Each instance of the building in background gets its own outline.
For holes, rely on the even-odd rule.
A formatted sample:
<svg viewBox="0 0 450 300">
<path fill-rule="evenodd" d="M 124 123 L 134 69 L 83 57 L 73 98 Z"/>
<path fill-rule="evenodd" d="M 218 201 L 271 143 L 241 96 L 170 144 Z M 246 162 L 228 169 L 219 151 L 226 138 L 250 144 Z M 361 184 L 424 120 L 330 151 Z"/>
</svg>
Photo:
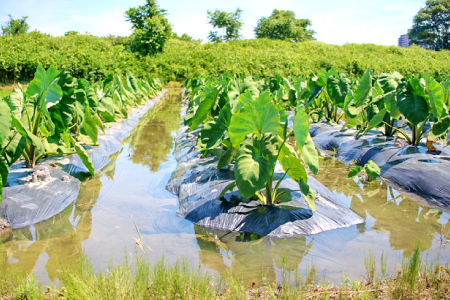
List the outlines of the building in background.
<svg viewBox="0 0 450 300">
<path fill-rule="evenodd" d="M 411 29 L 408 29 L 408 33 L 400 36 L 398 40 L 398 46 L 401 47 L 410 48 L 411 46 L 411 41 L 409 37 L 409 35 L 411 31 Z M 430 49 L 430 47 L 426 45 L 416 45 L 419 47 L 423 49 Z"/>
<path fill-rule="evenodd" d="M 398 40 L 398 46 L 401 47 L 409 48 L 410 47 L 410 43 L 409 34 L 411 30 L 409 29 L 408 28 L 408 33 L 400 36 Z"/>
</svg>

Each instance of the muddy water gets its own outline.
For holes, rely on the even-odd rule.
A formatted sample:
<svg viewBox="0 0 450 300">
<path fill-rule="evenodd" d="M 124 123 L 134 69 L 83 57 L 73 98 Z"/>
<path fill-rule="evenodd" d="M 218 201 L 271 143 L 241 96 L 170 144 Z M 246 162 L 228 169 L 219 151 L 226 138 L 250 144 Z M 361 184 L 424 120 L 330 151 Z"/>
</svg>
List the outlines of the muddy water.
<svg viewBox="0 0 450 300">
<path fill-rule="evenodd" d="M 224 233 L 201 228 L 175 216 L 178 205 L 177 198 L 165 190 L 165 186 L 176 167 L 176 162 L 172 155 L 174 137 L 180 122 L 180 90 L 171 90 L 163 100 L 141 119 L 122 151 L 112 156 L 112 161 L 100 174 L 84 182 L 76 204 L 70 206 L 57 216 L 33 226 L 2 233 L 0 237 L 0 271 L 4 272 L 13 267 L 35 274 L 44 284 L 58 284 L 58 269 L 65 263 L 81 257 L 83 253 L 91 259 L 96 269 L 107 267 L 110 262 L 121 263 L 126 258 L 131 262 L 144 251 L 135 243 L 139 238 L 136 226 L 142 237 L 141 244 L 145 251 L 144 256 L 151 261 L 159 259 L 163 253 L 169 263 L 183 257 L 215 274 L 225 274 L 229 270 L 245 283 L 280 280 L 285 272 L 307 273 L 313 265 L 321 277 L 338 284 L 345 275 L 353 279 L 361 279 L 365 273 L 364 260 L 371 252 L 375 255 L 380 276 L 380 256 L 387 257 L 387 275 L 394 273 L 404 257 L 409 256 L 418 241 L 429 260 L 433 261 L 439 258 L 442 262 L 450 262 L 450 215 L 418 204 L 379 181 L 367 181 L 363 178 L 347 179 L 348 168 L 332 159 L 321 158 L 321 168 L 317 179 L 327 186 L 342 202 L 367 220 L 364 224 L 311 236 L 286 239 L 269 239 L 250 234 Z"/>
</svg>

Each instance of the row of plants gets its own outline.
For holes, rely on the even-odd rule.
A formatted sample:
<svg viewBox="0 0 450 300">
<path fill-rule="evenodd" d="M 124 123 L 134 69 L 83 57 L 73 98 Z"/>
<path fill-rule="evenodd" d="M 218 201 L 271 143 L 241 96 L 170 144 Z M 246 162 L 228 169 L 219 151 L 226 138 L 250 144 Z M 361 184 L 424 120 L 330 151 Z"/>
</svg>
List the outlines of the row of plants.
<svg viewBox="0 0 450 300">
<path fill-rule="evenodd" d="M 127 111 L 137 106 L 150 97 L 155 96 L 163 88 L 160 79 L 137 80 L 130 72 L 123 78 L 117 75 L 109 75 L 102 81 L 91 83 L 84 79 L 76 78 L 66 71 L 59 72 L 53 65 L 47 70 L 39 66 L 35 73 L 34 79 L 25 87 L 18 85 L 8 97 L 0 98 L 0 168 L 1 188 L 5 185 L 7 181 L 9 167 L 21 157 L 25 160 L 27 168 L 33 168 L 39 160 L 50 155 L 63 155 L 78 154 L 91 175 L 95 172 L 92 162 L 83 145 L 96 145 L 99 130 L 105 132 L 108 122 L 119 121 L 128 116 Z"/>
<path fill-rule="evenodd" d="M 277 77 L 270 79 L 277 88 L 277 96 L 292 107 L 304 106 L 309 114 L 313 122 L 324 120 L 334 123 L 341 121 L 345 122 L 344 127 L 357 129 L 356 135 L 363 134 L 375 128 L 385 136 L 401 135 L 410 145 L 418 145 L 425 135 L 430 142 L 440 139 L 446 143 L 450 124 L 449 110 L 450 106 L 450 77 L 434 77 L 427 75 L 405 77 L 398 72 L 386 73 L 376 75 L 368 69 L 361 77 L 350 78 L 333 68 L 327 71 L 323 69 L 316 74 L 312 74 L 308 77 L 285 78 Z"/>
<path fill-rule="evenodd" d="M 376 73 L 398 71 L 405 75 L 412 75 L 424 73 L 436 76 L 446 74 L 450 66 L 450 52 L 444 50 L 438 52 L 413 47 L 408 49 L 394 46 L 365 45 L 349 44 L 341 46 L 330 45 L 314 41 L 295 43 L 285 41 L 262 39 L 231 41 L 223 43 L 204 43 L 175 39 L 171 39 L 165 44 L 164 51 L 155 55 L 141 57 L 128 51 L 125 46 L 127 38 L 121 37 L 98 37 L 87 34 L 69 34 L 65 36 L 55 37 L 37 32 L 13 36 L 0 36 L 0 82 L 31 80 L 38 65 L 48 68 L 52 65 L 70 72 L 73 76 L 90 80 L 104 80 L 109 73 L 121 75 L 131 72 L 138 77 L 147 77 L 151 75 L 166 80 L 180 81 L 204 74 L 215 77 L 228 72 L 242 75 L 249 75 L 267 78 L 276 75 L 285 77 L 302 75 L 307 76 L 313 71 L 334 68 L 350 76 L 363 75 L 366 69 L 370 68 Z"/>
<path fill-rule="evenodd" d="M 293 192 L 278 188 L 286 175 L 296 181 L 309 206 L 314 209 L 315 192 L 307 186 L 307 168 L 315 175 L 318 170 L 318 156 L 309 132 L 309 123 L 324 121 L 334 124 L 340 123 L 345 127 L 356 129 L 356 135 L 367 133 L 370 129 L 376 129 L 386 136 L 392 136 L 397 133 L 412 145 L 418 145 L 425 135 L 430 142 L 440 139 L 446 143 L 450 124 L 449 110 L 450 78 L 432 77 L 428 75 L 404 77 L 397 72 L 375 75 L 369 69 L 360 77 L 348 77 L 333 68 L 327 71 L 323 69 L 316 75 L 286 78 L 279 76 L 262 79 L 225 74 L 216 78 L 204 76 L 186 80 L 184 84 L 189 101 L 188 109 L 184 122 L 191 131 L 200 127 L 197 139 L 197 148 L 204 156 L 213 155 L 218 157 L 217 168 L 222 169 L 234 162 L 235 181 L 225 188 L 220 196 L 237 187 L 240 195 L 245 198 L 259 199 L 264 206 L 283 202 L 282 194 Z M 379 177 L 380 169 L 372 160 L 363 167 L 369 177 Z M 274 172 L 277 160 L 285 172 L 279 177 Z M 350 178 L 362 171 L 363 166 L 356 166 L 349 173 Z M 289 125 L 288 110 L 293 111 L 293 125 Z"/>
</svg>

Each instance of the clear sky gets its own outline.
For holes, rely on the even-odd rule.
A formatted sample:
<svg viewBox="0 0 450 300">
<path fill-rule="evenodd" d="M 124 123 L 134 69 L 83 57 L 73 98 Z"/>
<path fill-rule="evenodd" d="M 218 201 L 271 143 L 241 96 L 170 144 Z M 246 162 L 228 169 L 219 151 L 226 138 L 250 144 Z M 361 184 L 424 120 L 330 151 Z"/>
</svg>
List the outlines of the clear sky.
<svg viewBox="0 0 450 300">
<path fill-rule="evenodd" d="M 419 9 L 425 6 L 425 0 L 291 0 L 269 1 L 265 0 L 219 0 L 158 0 L 159 7 L 167 10 L 169 20 L 172 24 L 174 31 L 180 35 L 185 33 L 197 39 L 205 40 L 210 28 L 207 22 L 206 11 L 216 9 L 228 11 L 233 11 L 238 7 L 243 10 L 244 27 L 242 33 L 245 38 L 254 38 L 253 30 L 259 18 L 263 16 L 269 16 L 274 9 L 295 11 L 297 18 L 306 18 L 312 20 L 312 28 L 317 32 L 315 36 L 318 41 L 340 45 L 347 43 L 372 43 L 384 45 L 396 45 L 399 36 L 406 33 L 408 28 L 412 27 L 412 19 Z M 131 33 L 130 24 L 126 22 L 123 13 L 129 8 L 145 4 L 143 0 L 0 0 L 0 24 L 4 24 L 10 13 L 15 19 L 28 15 L 28 24 L 34 29 L 54 35 L 62 35 L 67 31 L 72 30 L 89 33 L 100 36 L 111 34 L 120 35 L 127 35 Z"/>
</svg>

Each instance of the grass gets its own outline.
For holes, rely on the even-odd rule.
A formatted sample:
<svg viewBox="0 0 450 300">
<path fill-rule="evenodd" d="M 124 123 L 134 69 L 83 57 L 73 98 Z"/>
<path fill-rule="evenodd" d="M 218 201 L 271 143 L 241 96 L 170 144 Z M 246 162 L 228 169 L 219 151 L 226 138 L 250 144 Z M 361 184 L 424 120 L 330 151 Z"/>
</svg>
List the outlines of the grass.
<svg viewBox="0 0 450 300">
<path fill-rule="evenodd" d="M 193 265 L 184 260 L 180 260 L 174 265 L 167 264 L 164 257 L 152 266 L 142 258 L 134 264 L 126 260 L 122 265 L 115 266 L 111 264 L 105 272 L 95 273 L 91 261 L 85 257 L 72 265 L 59 270 L 60 288 L 43 287 L 35 277 L 13 271 L 0 273 L 0 299 L 141 299 L 308 299 L 448 299 L 450 295 L 450 271 L 448 266 L 424 263 L 418 245 L 410 258 L 403 261 L 401 269 L 392 277 L 387 279 L 375 278 L 374 253 L 370 252 L 367 259 L 368 277 L 367 281 L 353 280 L 345 277 L 340 286 L 330 286 L 320 281 L 313 264 L 305 276 L 297 272 L 283 274 L 283 282 L 264 283 L 259 287 L 254 286 L 246 287 L 230 274 L 220 279 L 216 279 L 198 266 Z M 386 261 L 382 257 L 381 270 Z"/>
</svg>

